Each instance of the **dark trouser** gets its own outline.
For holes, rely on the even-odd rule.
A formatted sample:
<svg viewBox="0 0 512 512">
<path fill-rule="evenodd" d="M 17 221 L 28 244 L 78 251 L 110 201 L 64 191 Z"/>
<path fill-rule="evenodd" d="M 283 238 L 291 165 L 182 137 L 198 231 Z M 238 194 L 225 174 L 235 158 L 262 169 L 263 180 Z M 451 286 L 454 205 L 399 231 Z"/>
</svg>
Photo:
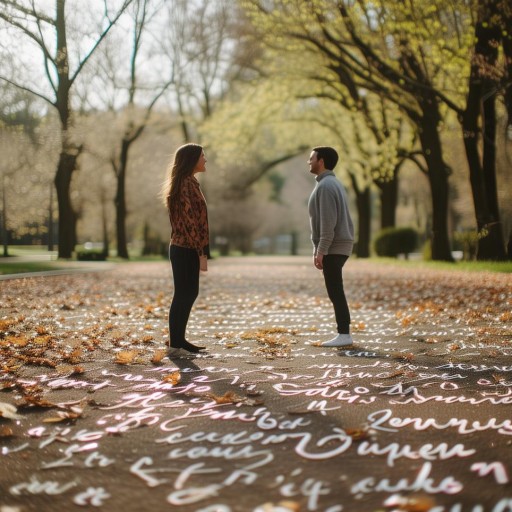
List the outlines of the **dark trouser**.
<svg viewBox="0 0 512 512">
<path fill-rule="evenodd" d="M 350 313 L 344 291 L 342 269 L 348 258 L 346 255 L 330 254 L 323 257 L 323 272 L 325 283 L 329 298 L 333 304 L 337 326 L 337 331 L 341 334 L 350 334 Z"/>
<path fill-rule="evenodd" d="M 170 346 L 177 347 L 185 340 L 185 332 L 192 307 L 199 293 L 199 277 L 200 269 L 199 256 L 196 250 L 173 245 L 171 245 L 169 251 L 169 255 L 172 268 L 174 287 L 174 293 L 169 312 L 169 324 Z"/>
</svg>

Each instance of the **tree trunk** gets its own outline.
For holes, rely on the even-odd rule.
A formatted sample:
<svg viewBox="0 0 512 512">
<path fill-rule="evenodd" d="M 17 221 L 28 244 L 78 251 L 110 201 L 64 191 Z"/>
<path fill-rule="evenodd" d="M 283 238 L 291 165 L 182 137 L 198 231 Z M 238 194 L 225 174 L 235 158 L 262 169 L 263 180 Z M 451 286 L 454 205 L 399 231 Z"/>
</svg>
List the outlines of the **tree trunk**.
<svg viewBox="0 0 512 512">
<path fill-rule="evenodd" d="M 505 244 L 499 210 L 497 189 L 496 172 L 496 124 L 495 95 L 484 92 L 486 98 L 483 102 L 484 125 L 483 142 L 483 176 L 489 211 L 489 221 L 486 226 L 487 235 L 479 239 L 477 257 L 478 260 L 498 260 L 502 261 L 506 259 Z"/>
<path fill-rule="evenodd" d="M 65 9 L 65 0 L 56 0 L 56 19 L 57 53 L 60 57 L 56 65 L 58 78 L 55 103 L 61 123 L 62 146 L 54 182 L 56 188 L 59 214 L 58 223 L 58 257 L 68 259 L 72 257 L 77 238 L 76 233 L 76 227 L 77 215 L 73 209 L 70 194 L 70 190 L 72 175 L 77 166 L 77 162 L 81 149 L 70 143 L 68 131 L 70 124 L 70 109 L 69 98 L 71 83 L 69 76 L 69 65 L 67 43 Z"/>
<path fill-rule="evenodd" d="M 48 251 L 53 251 L 54 243 L 54 221 L 53 196 L 54 184 L 50 182 L 50 195 L 49 200 L 48 219 L 49 217 L 48 224 Z"/>
<path fill-rule="evenodd" d="M 130 139 L 124 138 L 122 142 L 119 166 L 117 173 L 117 189 L 115 198 L 116 218 L 117 256 L 129 260 L 129 256 L 127 247 L 126 224 L 126 173 L 128 161 L 128 154 L 131 141 Z"/>
<path fill-rule="evenodd" d="M 77 161 L 80 153 L 79 149 L 68 147 L 64 147 L 61 151 L 54 183 L 56 188 L 58 203 L 59 218 L 58 221 L 58 257 L 67 259 L 71 258 L 76 242 L 76 226 L 77 216 L 72 206 L 70 195 L 70 190 L 72 175 L 77 167 Z"/>
<path fill-rule="evenodd" d="M 368 258 L 370 254 L 371 224 L 371 194 L 370 187 L 366 186 L 362 191 L 359 187 L 355 176 L 349 173 L 350 178 L 352 183 L 352 187 L 356 195 L 356 201 L 358 216 L 358 230 L 356 250 L 357 257 L 362 258 Z"/>
<path fill-rule="evenodd" d="M 470 175 L 470 179 L 477 227 L 478 231 L 486 230 L 487 234 L 478 240 L 477 260 L 505 260 L 506 254 L 498 203 L 496 179 L 496 123 L 495 98 L 496 82 L 484 76 L 486 72 L 482 67 L 495 66 L 498 54 L 496 43 L 501 37 L 499 28 L 488 21 L 495 6 L 484 6 L 483 16 L 476 26 L 475 33 L 476 39 L 474 60 L 471 70 L 466 108 L 462 120 L 463 136 Z M 483 154 L 481 159 L 478 147 L 480 130 L 479 123 L 482 108 L 483 112 L 482 132 Z"/>
<path fill-rule="evenodd" d="M 3 248 L 3 254 L 4 258 L 9 256 L 8 247 L 8 241 L 7 218 L 7 207 L 5 177 L 6 176 L 2 176 L 2 207 L 1 224 L 1 228 Z"/>
<path fill-rule="evenodd" d="M 396 211 L 398 199 L 398 184 L 397 171 L 396 169 L 392 180 L 381 182 L 380 181 L 376 183 L 380 191 L 380 225 L 382 229 L 396 226 Z"/>
<path fill-rule="evenodd" d="M 368 185 L 357 197 L 358 223 L 358 237 L 356 251 L 357 258 L 368 258 L 370 255 L 371 220 L 371 197 L 370 188 Z"/>
<path fill-rule="evenodd" d="M 109 255 L 109 244 L 108 225 L 107 210 L 107 206 L 106 201 L 104 197 L 102 197 L 102 221 L 103 243 L 103 253 L 106 259 Z"/>
<path fill-rule="evenodd" d="M 437 102 L 433 96 L 422 101 L 422 119 L 419 136 L 428 171 L 428 177 L 431 189 L 432 211 L 432 231 L 430 235 L 432 259 L 439 261 L 453 261 L 448 234 L 448 206 L 449 188 L 448 181 L 449 169 L 442 157 L 442 148 L 438 130 L 438 126 L 440 118 Z"/>
</svg>

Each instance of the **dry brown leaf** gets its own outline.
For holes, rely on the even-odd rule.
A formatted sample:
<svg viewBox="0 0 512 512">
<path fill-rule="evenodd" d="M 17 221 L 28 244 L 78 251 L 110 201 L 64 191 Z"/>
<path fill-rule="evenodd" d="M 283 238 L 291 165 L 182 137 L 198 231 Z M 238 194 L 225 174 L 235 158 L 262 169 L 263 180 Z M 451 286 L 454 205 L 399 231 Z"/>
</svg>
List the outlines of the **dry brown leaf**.
<svg viewBox="0 0 512 512">
<path fill-rule="evenodd" d="M 259 506 L 254 512 L 300 512 L 300 503 L 290 500 L 282 500 L 276 504 L 271 502 L 267 502 Z"/>
<path fill-rule="evenodd" d="M 8 373 L 15 373 L 18 369 L 22 367 L 23 365 L 18 363 L 16 360 L 11 360 L 6 363 L 8 364 L 4 364 L 1 368 L 2 371 Z"/>
<path fill-rule="evenodd" d="M 350 437 L 355 441 L 361 441 L 369 438 L 369 435 L 367 431 L 363 428 L 347 428 L 349 429 L 344 429 L 346 434 Z"/>
<path fill-rule="evenodd" d="M 163 381 L 167 383 L 172 383 L 170 384 L 175 385 L 179 383 L 181 379 L 181 375 L 179 371 L 176 371 L 163 377 L 162 378 Z"/>
<path fill-rule="evenodd" d="M 44 424 L 45 423 L 52 423 L 61 422 L 69 420 L 73 421 L 81 417 L 83 413 L 79 413 L 71 411 L 57 411 L 57 416 L 43 419 Z"/>
<path fill-rule="evenodd" d="M 508 311 L 510 312 L 505 312 L 500 315 L 499 320 L 502 322 L 508 322 L 512 321 L 512 312 Z"/>
<path fill-rule="evenodd" d="M 40 335 L 36 337 L 32 340 L 35 345 L 45 346 L 49 345 L 53 340 L 53 336 L 52 336 L 48 334 L 43 334 L 45 335 Z"/>
<path fill-rule="evenodd" d="M 24 347 L 29 344 L 29 340 L 26 336 L 22 335 L 15 335 L 13 336 L 7 336 L 5 339 L 6 342 L 12 345 L 19 347 Z"/>
<path fill-rule="evenodd" d="M 117 352 L 114 362 L 118 364 L 132 364 L 138 354 L 138 350 L 129 350 L 125 351 Z"/>
<path fill-rule="evenodd" d="M 0 438 L 2 438 L 13 437 L 14 435 L 13 430 L 9 427 L 6 425 L 0 425 Z"/>
<path fill-rule="evenodd" d="M 400 370 L 398 370 L 384 377 L 380 377 L 383 379 L 388 379 L 397 377 L 402 376 L 404 376 L 405 372 L 406 371 Z"/>
<path fill-rule="evenodd" d="M 58 405 L 34 395 L 23 395 L 23 403 L 19 406 L 23 408 L 28 407 L 52 408 L 58 407 Z"/>
<path fill-rule="evenodd" d="M 387 508 L 394 507 L 392 512 L 427 512 L 432 509 L 435 505 L 434 499 L 426 495 L 412 495 L 405 497 L 398 495 L 393 495 L 386 499 L 383 505 Z"/>
<path fill-rule="evenodd" d="M 157 364 L 161 363 L 161 362 L 166 355 L 167 351 L 162 349 L 158 349 L 160 350 L 156 350 L 153 355 L 151 361 L 153 364 Z"/>
<path fill-rule="evenodd" d="M 74 350 L 64 356 L 63 359 L 71 364 L 75 364 L 79 363 L 83 355 L 82 349 L 78 348 L 75 348 Z"/>
<path fill-rule="evenodd" d="M 392 354 L 392 357 L 395 359 L 399 359 L 409 361 L 414 360 L 415 357 L 413 353 L 409 352 L 410 353 L 407 353 L 396 352 Z"/>
<path fill-rule="evenodd" d="M 216 403 L 220 404 L 224 404 L 235 403 L 239 402 L 243 399 L 237 395 L 233 392 L 231 391 L 227 391 L 223 396 L 219 396 L 214 394 L 209 394 L 208 396 L 212 398 Z"/>
<path fill-rule="evenodd" d="M 16 386 L 16 381 L 14 380 L 7 380 L 0 382 L 0 390 L 5 390 L 14 389 Z"/>
<path fill-rule="evenodd" d="M 17 323 L 15 319 L 3 319 L 1 320 L 0 321 L 0 332 L 5 332 L 11 327 Z"/>
</svg>

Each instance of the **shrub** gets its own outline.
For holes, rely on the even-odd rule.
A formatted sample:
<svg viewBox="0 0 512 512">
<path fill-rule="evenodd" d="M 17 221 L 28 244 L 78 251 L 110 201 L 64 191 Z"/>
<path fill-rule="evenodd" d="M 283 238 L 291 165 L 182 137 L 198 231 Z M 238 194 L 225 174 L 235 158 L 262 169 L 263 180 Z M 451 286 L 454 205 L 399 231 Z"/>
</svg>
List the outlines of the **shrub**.
<svg viewBox="0 0 512 512">
<path fill-rule="evenodd" d="M 104 252 L 100 251 L 78 251 L 76 254 L 76 259 L 79 261 L 106 261 L 107 257 L 107 256 Z"/>
<path fill-rule="evenodd" d="M 470 230 L 461 231 L 454 233 L 454 238 L 457 243 L 461 246 L 463 253 L 463 257 L 464 261 L 471 261 L 476 260 L 477 253 L 478 249 L 478 243 L 480 239 L 485 238 L 488 234 L 488 230 L 484 228 L 480 231 Z"/>
<path fill-rule="evenodd" d="M 398 228 L 390 227 L 392 228 L 386 228 L 378 232 L 374 241 L 374 249 L 377 255 L 381 257 L 396 257 L 400 254 L 405 254 L 407 258 L 407 255 L 416 249 L 418 241 L 418 234 L 415 229 L 406 227 Z"/>
</svg>

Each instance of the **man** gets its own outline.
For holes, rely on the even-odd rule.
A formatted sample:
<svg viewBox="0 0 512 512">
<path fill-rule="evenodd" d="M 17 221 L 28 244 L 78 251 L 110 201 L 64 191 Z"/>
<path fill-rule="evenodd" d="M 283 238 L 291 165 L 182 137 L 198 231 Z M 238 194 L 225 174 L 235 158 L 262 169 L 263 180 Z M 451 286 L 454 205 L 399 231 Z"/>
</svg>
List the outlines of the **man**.
<svg viewBox="0 0 512 512">
<path fill-rule="evenodd" d="M 334 148 L 323 146 L 313 148 L 308 161 L 310 172 L 316 176 L 316 185 L 310 197 L 308 205 L 311 225 L 311 237 L 314 248 L 314 264 L 317 269 L 322 270 L 328 295 L 334 308 L 338 334 L 332 339 L 322 343 L 321 346 L 332 347 L 341 347 L 351 345 L 353 341 L 350 332 L 350 313 L 343 286 L 342 268 L 352 252 L 354 240 L 354 228 L 348 208 L 346 191 L 341 183 L 336 177 L 333 171 L 338 161 L 338 154 Z"/>
</svg>

